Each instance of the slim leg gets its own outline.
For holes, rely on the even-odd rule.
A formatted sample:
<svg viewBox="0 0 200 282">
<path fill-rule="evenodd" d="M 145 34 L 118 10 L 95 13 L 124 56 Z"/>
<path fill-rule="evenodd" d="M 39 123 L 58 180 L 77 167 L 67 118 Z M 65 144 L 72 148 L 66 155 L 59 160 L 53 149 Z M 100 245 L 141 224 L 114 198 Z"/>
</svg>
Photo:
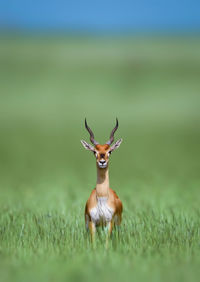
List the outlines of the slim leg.
<svg viewBox="0 0 200 282">
<path fill-rule="evenodd" d="M 113 223 L 113 221 L 110 221 L 107 225 L 107 229 L 106 244 L 106 249 L 108 249 L 109 241 L 112 231 Z"/>
<path fill-rule="evenodd" d="M 90 221 L 89 224 L 89 228 L 91 239 L 91 241 L 94 245 L 95 241 L 95 236 L 96 228 L 94 222 Z"/>
<path fill-rule="evenodd" d="M 121 214 L 116 214 L 114 218 L 115 227 L 116 226 L 120 226 L 122 219 L 122 218 Z"/>
<path fill-rule="evenodd" d="M 85 218 L 85 226 L 87 231 L 89 231 L 89 217 L 86 213 Z"/>
<path fill-rule="evenodd" d="M 113 222 L 114 221 L 112 221 L 108 223 L 108 237 L 110 237 L 112 232 Z"/>
</svg>

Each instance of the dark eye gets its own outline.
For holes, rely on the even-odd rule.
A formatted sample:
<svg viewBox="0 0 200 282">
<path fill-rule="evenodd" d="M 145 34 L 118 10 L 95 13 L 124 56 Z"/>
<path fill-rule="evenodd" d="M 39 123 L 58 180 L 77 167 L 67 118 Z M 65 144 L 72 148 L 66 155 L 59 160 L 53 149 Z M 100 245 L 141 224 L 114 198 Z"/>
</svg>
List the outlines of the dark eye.
<svg viewBox="0 0 200 282">
<path fill-rule="evenodd" d="M 111 151 L 107 152 L 110 154 L 113 152 Z"/>
</svg>

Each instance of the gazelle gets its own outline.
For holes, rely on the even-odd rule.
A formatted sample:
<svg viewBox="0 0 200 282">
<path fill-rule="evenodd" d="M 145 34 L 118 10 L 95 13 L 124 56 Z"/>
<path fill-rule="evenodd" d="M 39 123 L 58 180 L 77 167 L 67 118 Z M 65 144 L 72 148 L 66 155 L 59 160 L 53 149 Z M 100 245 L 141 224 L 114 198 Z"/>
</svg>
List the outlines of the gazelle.
<svg viewBox="0 0 200 282">
<path fill-rule="evenodd" d="M 109 185 L 109 169 L 108 171 L 109 158 L 112 152 L 120 146 L 122 139 L 120 139 L 112 145 L 114 138 L 114 134 L 118 127 L 118 121 L 116 118 L 116 125 L 112 131 L 110 135 L 109 141 L 105 144 L 101 145 L 94 139 L 94 135 L 91 129 L 88 126 L 85 118 L 85 126 L 90 135 L 90 140 L 93 145 L 88 144 L 85 140 L 80 140 L 85 149 L 89 150 L 93 152 L 96 159 L 97 174 L 97 178 L 96 187 L 92 192 L 89 198 L 86 203 L 85 210 L 85 221 L 86 229 L 90 231 L 92 241 L 94 241 L 95 232 L 97 226 L 106 226 L 108 229 L 108 237 L 111 234 L 113 226 L 118 226 L 121 224 L 122 216 L 122 212 L 123 208 L 122 203 L 115 191 L 112 190 Z"/>
</svg>

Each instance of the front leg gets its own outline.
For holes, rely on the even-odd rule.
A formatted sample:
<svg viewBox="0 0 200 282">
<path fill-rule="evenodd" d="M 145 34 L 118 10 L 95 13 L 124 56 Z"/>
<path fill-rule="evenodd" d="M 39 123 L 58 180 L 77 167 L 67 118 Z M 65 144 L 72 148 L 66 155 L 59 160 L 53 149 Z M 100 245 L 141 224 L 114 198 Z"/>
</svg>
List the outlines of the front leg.
<svg viewBox="0 0 200 282">
<path fill-rule="evenodd" d="M 93 221 L 89 221 L 89 228 L 91 240 L 91 241 L 94 246 L 95 241 L 95 237 L 96 229 L 95 223 Z"/>
<path fill-rule="evenodd" d="M 111 236 L 113 225 L 113 220 L 111 220 L 111 221 L 107 223 L 107 228 L 106 243 L 106 250 L 108 248 L 110 236 Z"/>
<path fill-rule="evenodd" d="M 108 224 L 108 238 L 110 238 L 112 232 L 113 224 L 113 220 L 111 220 Z"/>
</svg>

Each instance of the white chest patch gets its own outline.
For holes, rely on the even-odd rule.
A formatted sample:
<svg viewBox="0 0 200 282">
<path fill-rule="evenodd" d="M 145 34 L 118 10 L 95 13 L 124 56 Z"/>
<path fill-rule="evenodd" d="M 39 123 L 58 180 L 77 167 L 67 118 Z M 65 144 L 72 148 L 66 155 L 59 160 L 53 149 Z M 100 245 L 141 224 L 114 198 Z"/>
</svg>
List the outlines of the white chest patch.
<svg viewBox="0 0 200 282">
<path fill-rule="evenodd" d="M 98 224 L 102 222 L 104 223 L 109 222 L 112 220 L 113 213 L 114 213 L 113 209 L 108 206 L 107 201 L 107 197 L 97 197 L 97 204 L 94 208 L 90 210 L 90 214 L 91 218 L 94 223 Z"/>
</svg>

